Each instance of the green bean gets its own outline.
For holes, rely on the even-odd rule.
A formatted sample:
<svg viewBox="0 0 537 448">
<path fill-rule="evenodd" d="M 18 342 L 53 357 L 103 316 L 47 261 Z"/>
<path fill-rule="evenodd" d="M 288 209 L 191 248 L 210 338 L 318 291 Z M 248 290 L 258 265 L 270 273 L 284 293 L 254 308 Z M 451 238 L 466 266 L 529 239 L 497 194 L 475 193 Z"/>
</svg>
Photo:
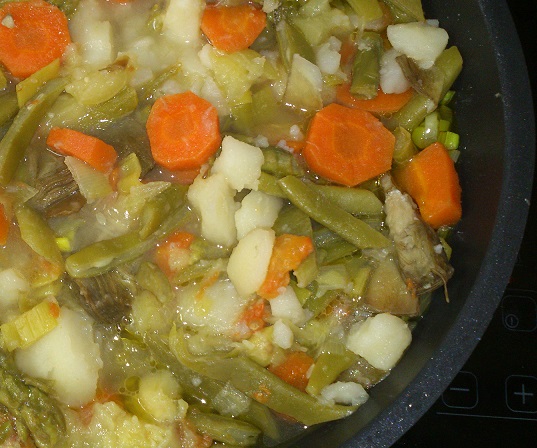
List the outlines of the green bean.
<svg viewBox="0 0 537 448">
<path fill-rule="evenodd" d="M 17 96 L 14 90 L 13 91 L 5 92 L 0 95 L 0 127 L 12 120 L 15 116 L 19 110 Z"/>
<path fill-rule="evenodd" d="M 231 387 L 233 393 L 243 395 L 239 390 L 235 389 L 229 382 L 224 383 L 207 377 L 196 372 L 184 365 L 171 353 L 168 345 L 164 342 L 160 336 L 152 333 L 146 333 L 144 336 L 144 341 L 151 351 L 157 360 L 167 366 L 174 374 L 181 386 L 183 393 L 187 399 L 205 404 L 220 413 L 224 413 L 224 409 L 218 398 L 224 388 L 228 391 Z M 273 439 L 278 439 L 279 435 L 279 430 L 273 417 L 267 407 L 245 396 L 243 396 L 248 405 L 243 413 L 239 413 L 238 417 L 251 423 L 262 430 L 265 435 Z M 228 403 L 223 405 L 228 407 Z"/>
<path fill-rule="evenodd" d="M 209 436 L 216 441 L 235 446 L 251 446 L 255 445 L 261 432 L 258 428 L 246 422 L 232 418 L 212 413 L 202 412 L 197 406 L 189 406 L 187 416 L 187 420 L 193 423 L 197 430 L 201 433 Z"/>
<path fill-rule="evenodd" d="M 172 352 L 183 365 L 201 374 L 220 381 L 229 382 L 237 389 L 275 411 L 291 417 L 306 425 L 310 425 L 343 418 L 351 414 L 357 408 L 353 406 L 332 405 L 326 404 L 288 384 L 266 369 L 248 358 L 240 355 L 235 357 L 199 356 L 191 355 L 186 346 L 184 330 L 174 328 L 170 334 L 170 348 Z"/>
<path fill-rule="evenodd" d="M 393 159 L 396 165 L 400 165 L 406 162 L 411 158 L 418 152 L 412 140 L 412 137 L 409 131 L 399 126 L 393 132 L 395 139 L 395 145 L 394 150 Z"/>
<path fill-rule="evenodd" d="M 213 272 L 218 272 L 225 269 L 225 263 L 223 259 L 216 259 L 212 260 L 201 260 L 188 266 L 187 266 L 173 276 L 172 283 L 176 285 L 181 285 L 201 279 Z"/>
<path fill-rule="evenodd" d="M 381 233 L 368 225 L 363 221 L 355 217 L 324 197 L 304 182 L 297 178 L 292 176 L 288 176 L 278 181 L 280 186 L 290 201 L 316 221 L 338 234 L 344 239 L 359 248 L 376 248 L 385 247 L 390 244 L 390 240 Z"/>
<path fill-rule="evenodd" d="M 26 149 L 33 137 L 42 119 L 63 90 L 67 80 L 60 78 L 56 78 L 46 83 L 39 91 L 32 101 L 29 101 L 25 106 L 21 108 L 7 132 L 0 142 L 0 184 L 5 185 L 10 182 L 16 171 L 19 164 L 22 160 Z"/>
<path fill-rule="evenodd" d="M 461 54 L 455 45 L 444 50 L 440 55 L 435 62 L 434 67 L 438 68 L 443 73 L 443 84 L 441 92 L 440 99 L 445 97 L 462 70 L 463 60 Z"/>
<path fill-rule="evenodd" d="M 354 215 L 378 215 L 382 214 L 383 208 L 382 202 L 378 198 L 372 191 L 361 188 L 353 188 L 331 185 L 319 185 L 311 183 L 310 186 L 319 192 L 329 200 L 333 202 L 346 211 Z"/>
<path fill-rule="evenodd" d="M 314 395 L 318 395 L 324 387 L 334 382 L 341 373 L 356 363 L 358 356 L 343 346 L 336 350 L 327 351 L 320 354 L 316 360 L 305 391 Z"/>
<path fill-rule="evenodd" d="M 60 59 L 58 58 L 47 65 L 33 73 L 28 77 L 18 82 L 16 86 L 16 91 L 19 107 L 22 107 L 29 100 L 34 97 L 42 86 L 47 82 L 58 77 L 60 69 Z"/>
<path fill-rule="evenodd" d="M 304 308 L 308 310 L 312 313 L 312 317 L 314 318 L 320 315 L 328 306 L 332 302 L 338 298 L 341 293 L 340 291 L 331 289 L 319 295 L 313 295 L 305 302 Z"/>
<path fill-rule="evenodd" d="M 380 79 L 380 60 L 382 53 L 382 39 L 379 33 L 365 31 L 360 41 L 360 45 L 353 62 L 352 75 L 352 79 L 350 87 L 350 93 L 360 98 L 369 99 L 376 97 L 378 90 Z"/>
<path fill-rule="evenodd" d="M 62 255 L 56 243 L 55 236 L 50 228 L 40 215 L 29 207 L 23 204 L 15 207 L 15 214 L 19 227 L 22 239 L 38 254 L 57 268 L 57 275 L 61 274 L 64 264 Z"/>
<path fill-rule="evenodd" d="M 434 111 L 426 116 L 423 123 L 412 131 L 412 141 L 418 148 L 423 149 L 438 140 L 439 130 L 439 115 L 437 111 Z"/>
<path fill-rule="evenodd" d="M 185 200 L 185 194 L 186 188 L 178 185 L 173 185 L 161 193 L 148 204 L 149 208 L 155 208 L 157 204 L 160 208 L 160 224 L 156 227 L 156 222 L 152 223 L 153 232 L 149 234 L 133 231 L 118 237 L 93 243 L 68 257 L 66 261 L 67 272 L 73 277 L 89 277 L 104 273 L 124 263 L 134 260 L 151 248 L 160 240 L 191 218 L 191 214 Z"/>
<path fill-rule="evenodd" d="M 426 115 L 435 109 L 435 103 L 428 97 L 419 93 L 415 93 L 405 106 L 391 116 L 384 119 L 383 122 L 388 129 L 393 130 L 398 127 L 402 127 L 410 132 L 423 121 Z"/>
<path fill-rule="evenodd" d="M 258 190 L 271 195 L 282 198 L 286 198 L 285 194 L 282 191 L 278 184 L 278 178 L 267 173 L 261 172 L 258 185 Z"/>
<path fill-rule="evenodd" d="M 291 153 L 280 148 L 270 146 L 263 149 L 264 162 L 262 166 L 262 171 L 273 175 L 279 178 L 289 175 L 303 176 L 305 172 L 304 168 L 299 165 L 295 156 Z"/>
<path fill-rule="evenodd" d="M 312 237 L 313 233 L 311 221 L 308 215 L 298 208 L 293 205 L 287 205 L 281 209 L 279 214 L 273 226 L 276 235 L 279 235 L 288 233 L 296 235 Z"/>
<path fill-rule="evenodd" d="M 213 260 L 225 258 L 229 257 L 231 250 L 230 248 L 214 244 L 205 239 L 200 237 L 201 238 L 195 238 L 189 248 L 193 256 L 197 260 Z"/>
</svg>

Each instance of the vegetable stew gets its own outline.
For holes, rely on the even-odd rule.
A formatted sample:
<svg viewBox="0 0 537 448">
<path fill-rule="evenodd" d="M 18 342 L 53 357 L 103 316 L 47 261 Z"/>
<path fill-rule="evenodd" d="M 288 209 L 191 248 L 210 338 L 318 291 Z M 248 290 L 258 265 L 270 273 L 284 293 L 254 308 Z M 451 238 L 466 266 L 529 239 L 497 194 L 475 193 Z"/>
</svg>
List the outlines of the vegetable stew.
<svg viewBox="0 0 537 448">
<path fill-rule="evenodd" d="M 456 169 L 459 139 L 455 129 L 453 84 L 462 68 L 461 55 L 437 20 L 425 20 L 420 0 L 228 0 L 215 2 L 196 0 L 0 0 L 0 375 L 0 445 L 23 447 L 158 447 L 273 446 L 299 436 L 304 427 L 347 417 L 368 400 L 368 390 L 389 374 L 411 342 L 414 325 L 424 316 L 434 290 L 444 290 L 451 276 L 449 233 L 461 218 L 461 191 Z"/>
</svg>

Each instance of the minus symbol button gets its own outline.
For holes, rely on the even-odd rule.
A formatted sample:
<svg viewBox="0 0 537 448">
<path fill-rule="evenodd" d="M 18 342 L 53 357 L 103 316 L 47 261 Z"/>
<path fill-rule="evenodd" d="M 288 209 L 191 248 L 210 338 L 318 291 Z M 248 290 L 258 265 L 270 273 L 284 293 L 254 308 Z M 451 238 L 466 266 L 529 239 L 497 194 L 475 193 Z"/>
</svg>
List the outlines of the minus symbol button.
<svg viewBox="0 0 537 448">
<path fill-rule="evenodd" d="M 446 407 L 456 409 L 472 409 L 476 407 L 478 403 L 478 384 L 476 376 L 473 373 L 465 371 L 461 371 L 456 376 L 449 387 L 445 391 L 442 395 L 442 401 Z"/>
</svg>

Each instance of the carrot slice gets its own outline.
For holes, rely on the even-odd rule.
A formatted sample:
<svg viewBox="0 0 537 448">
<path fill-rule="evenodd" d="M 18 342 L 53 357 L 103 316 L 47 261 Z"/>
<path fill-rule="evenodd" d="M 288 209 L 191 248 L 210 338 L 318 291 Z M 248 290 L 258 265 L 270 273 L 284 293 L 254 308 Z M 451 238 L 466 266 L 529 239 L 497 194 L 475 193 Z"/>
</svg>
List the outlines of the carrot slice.
<svg viewBox="0 0 537 448">
<path fill-rule="evenodd" d="M 112 146 L 97 138 L 72 129 L 55 127 L 50 130 L 46 143 L 57 152 L 63 155 L 74 156 L 96 169 L 104 173 L 110 173 L 114 166 L 118 156 L 115 150 Z"/>
<path fill-rule="evenodd" d="M 243 4 L 234 6 L 212 5 L 206 7 L 202 16 L 201 25 L 201 29 L 213 45 L 220 50 L 227 52 L 234 52 L 246 49 L 253 43 L 266 26 L 266 13 L 250 4 Z"/>
<path fill-rule="evenodd" d="M 1 246 L 5 246 L 7 242 L 7 239 L 9 234 L 9 230 L 10 224 L 8 218 L 7 218 L 4 205 L 0 203 L 0 244 Z"/>
<path fill-rule="evenodd" d="M 283 234 L 276 237 L 265 280 L 257 292 L 258 296 L 268 299 L 274 298 L 280 294 L 282 288 L 284 288 L 290 283 L 290 271 L 296 269 L 300 264 L 314 249 L 313 244 L 310 237 L 290 234 Z"/>
<path fill-rule="evenodd" d="M 296 351 L 288 354 L 282 363 L 269 366 L 269 370 L 284 381 L 300 390 L 305 391 L 308 381 L 308 372 L 314 362 L 313 358 L 306 353 L 300 351 Z"/>
<path fill-rule="evenodd" d="M 219 148 L 221 140 L 217 110 L 211 103 L 189 91 L 182 93 L 160 97 L 154 104 L 149 115 L 146 126 L 153 157 L 158 164 L 170 170 L 194 170 L 202 166 Z"/>
<path fill-rule="evenodd" d="M 452 225 L 459 221 L 462 215 L 461 196 L 461 189 L 454 163 L 445 147 L 441 143 L 436 142 L 422 150 L 405 165 L 395 171 L 394 175 L 399 186 L 411 196 L 417 204 L 423 219 L 434 228 L 438 228 L 444 225 Z"/>
<path fill-rule="evenodd" d="M 307 164 L 312 171 L 325 178 L 334 182 L 348 186 L 354 186 L 379 175 L 389 170 L 391 166 L 395 142 L 395 137 L 375 116 L 366 111 L 349 108 L 333 103 L 318 111 L 313 118 L 309 128 L 305 147 L 302 153 Z"/>
<path fill-rule="evenodd" d="M 67 46 L 71 41 L 66 16 L 59 8 L 43 0 L 31 0 L 27 1 L 6 3 L 0 10 L 0 61 L 12 75 L 18 78 L 25 78 L 62 56 Z"/>
<path fill-rule="evenodd" d="M 336 101 L 340 104 L 349 107 L 367 111 L 376 114 L 388 114 L 396 112 L 402 108 L 411 98 L 413 95 L 413 89 L 408 89 L 407 91 L 397 94 L 388 94 L 383 92 L 380 87 L 376 97 L 371 99 L 361 99 L 357 98 L 350 93 L 350 84 L 347 83 L 337 86 L 336 91 Z"/>
</svg>

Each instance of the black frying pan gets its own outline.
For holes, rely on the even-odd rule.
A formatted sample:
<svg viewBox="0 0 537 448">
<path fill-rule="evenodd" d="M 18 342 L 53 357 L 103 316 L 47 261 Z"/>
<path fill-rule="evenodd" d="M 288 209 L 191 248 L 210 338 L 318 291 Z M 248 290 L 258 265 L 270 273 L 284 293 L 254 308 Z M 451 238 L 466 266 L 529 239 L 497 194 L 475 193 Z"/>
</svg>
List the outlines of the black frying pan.
<svg viewBox="0 0 537 448">
<path fill-rule="evenodd" d="M 391 445 L 422 416 L 441 394 L 464 364 L 484 332 L 503 294 L 519 248 L 528 212 L 534 164 L 535 142 L 535 128 L 529 82 L 522 52 L 508 8 L 503 0 L 422 0 L 427 18 L 438 18 L 450 36 L 450 45 L 457 44 L 464 58 L 463 72 L 454 87 L 457 91 L 456 111 L 458 130 L 461 136 L 461 157 L 458 165 L 463 191 L 463 218 L 452 241 L 455 275 L 449 284 L 450 303 L 445 302 L 441 293 L 436 295 L 429 310 L 414 332 L 413 344 L 390 376 L 372 390 L 370 400 L 348 419 L 327 424 L 310 432 L 300 440 L 291 442 L 288 446 L 321 447 L 386 447 Z"/>
</svg>

